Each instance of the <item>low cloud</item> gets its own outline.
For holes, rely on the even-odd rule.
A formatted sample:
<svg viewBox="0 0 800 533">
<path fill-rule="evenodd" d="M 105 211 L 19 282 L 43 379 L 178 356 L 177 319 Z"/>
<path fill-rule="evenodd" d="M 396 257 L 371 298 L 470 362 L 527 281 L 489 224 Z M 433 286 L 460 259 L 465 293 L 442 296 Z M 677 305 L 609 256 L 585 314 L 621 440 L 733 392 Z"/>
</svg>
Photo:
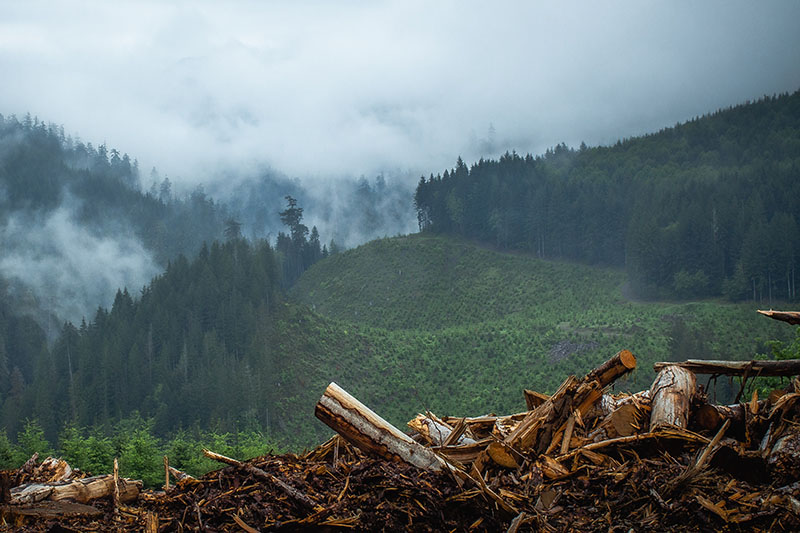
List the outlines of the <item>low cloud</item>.
<svg viewBox="0 0 800 533">
<path fill-rule="evenodd" d="M 10 295 L 20 310 L 33 314 L 43 322 L 50 320 L 41 314 L 41 309 L 47 309 L 61 319 L 79 323 L 82 318 L 92 320 L 98 305 L 110 307 L 117 289 L 125 287 L 135 296 L 160 270 L 148 252 L 132 234 L 115 231 L 113 235 L 93 231 L 76 220 L 77 208 L 66 204 L 46 214 L 16 214 L 11 216 L 4 227 L 0 228 L 0 245 L 4 251 L 0 258 L 0 277 L 8 281 Z"/>
<path fill-rule="evenodd" d="M 104 141 L 138 158 L 145 172 L 155 165 L 179 186 L 207 182 L 226 172 L 249 173 L 266 164 L 293 177 L 374 176 L 388 169 L 419 176 L 451 166 L 459 154 L 467 161 L 509 150 L 538 153 L 555 144 L 604 143 L 658 129 L 744 100 L 800 87 L 800 5 L 796 2 L 572 2 L 548 4 L 533 2 L 329 2 L 46 2 L 42 0 L 0 4 L 0 68 L 5 74 L 0 90 L 3 114 L 33 112 L 97 144 Z M 496 133 L 489 143 L 490 123 Z"/>
</svg>

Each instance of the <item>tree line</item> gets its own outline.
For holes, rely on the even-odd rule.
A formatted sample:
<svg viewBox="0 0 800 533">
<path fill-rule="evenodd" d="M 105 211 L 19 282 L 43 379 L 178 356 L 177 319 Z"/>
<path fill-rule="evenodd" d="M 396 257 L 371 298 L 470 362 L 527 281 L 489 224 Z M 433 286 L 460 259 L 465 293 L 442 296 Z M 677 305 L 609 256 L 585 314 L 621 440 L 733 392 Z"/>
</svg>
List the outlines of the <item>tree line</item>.
<svg viewBox="0 0 800 533">
<path fill-rule="evenodd" d="M 703 297 L 724 295 L 734 300 L 751 298 L 758 301 L 797 300 L 797 269 L 800 250 L 800 91 L 729 108 L 646 136 L 619 141 L 612 146 L 573 149 L 561 144 L 539 156 L 508 153 L 496 160 L 481 160 L 469 167 L 459 158 L 455 167 L 419 180 L 414 199 L 420 230 L 456 234 L 510 250 L 522 250 L 544 258 L 563 259 L 625 268 L 635 292 L 644 297 Z"/>
</svg>

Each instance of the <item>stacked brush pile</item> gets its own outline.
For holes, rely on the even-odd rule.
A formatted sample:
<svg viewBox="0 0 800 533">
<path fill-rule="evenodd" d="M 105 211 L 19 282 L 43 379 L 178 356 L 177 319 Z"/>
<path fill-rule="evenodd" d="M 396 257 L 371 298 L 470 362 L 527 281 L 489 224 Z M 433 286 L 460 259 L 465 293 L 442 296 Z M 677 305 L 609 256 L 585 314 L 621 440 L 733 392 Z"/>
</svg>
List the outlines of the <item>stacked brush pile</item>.
<svg viewBox="0 0 800 533">
<path fill-rule="evenodd" d="M 114 476 L 74 479 L 57 460 L 30 461 L 18 471 L 3 472 L 3 523 L 5 528 L 24 531 L 299 531 L 687 531 L 800 531 L 800 378 L 762 399 L 754 396 L 732 405 L 712 405 L 697 382 L 697 374 L 742 376 L 742 384 L 754 376 L 800 375 L 800 361 L 693 361 L 656 364 L 657 376 L 649 390 L 628 394 L 608 395 L 610 385 L 636 367 L 636 357 L 625 349 L 583 377 L 568 376 L 552 396 L 524 390 L 527 411 L 506 416 L 450 417 L 422 413 L 409 422 L 410 435 L 391 425 L 334 383 L 328 386 L 316 407 L 316 415 L 339 434 L 305 455 L 266 456 L 243 462 L 208 451 L 203 453 L 227 466 L 197 480 L 165 465 L 168 476 L 179 481 L 163 491 L 140 491 L 137 482 Z M 89 492 L 85 485 L 101 487 Z"/>
</svg>

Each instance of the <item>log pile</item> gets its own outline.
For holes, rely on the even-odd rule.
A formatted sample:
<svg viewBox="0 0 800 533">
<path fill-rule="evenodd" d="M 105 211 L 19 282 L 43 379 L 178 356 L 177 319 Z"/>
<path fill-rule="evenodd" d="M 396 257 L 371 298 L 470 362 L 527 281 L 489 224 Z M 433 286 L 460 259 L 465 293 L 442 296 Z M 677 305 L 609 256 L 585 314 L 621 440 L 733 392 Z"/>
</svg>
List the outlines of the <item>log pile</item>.
<svg viewBox="0 0 800 533">
<path fill-rule="evenodd" d="M 632 394 L 609 394 L 608 387 L 637 366 L 633 353 L 622 351 L 583 377 L 568 376 L 553 395 L 524 391 L 526 411 L 504 416 L 452 417 L 423 412 L 409 422 L 410 434 L 400 431 L 334 383 L 327 388 L 316 407 L 316 414 L 339 434 L 305 455 L 270 455 L 244 462 L 205 450 L 206 455 L 226 466 L 196 480 L 165 464 L 177 482 L 162 492 L 143 491 L 135 502 L 115 508 L 109 492 L 92 504 L 97 515 L 43 515 L 34 522 L 16 518 L 20 530 L 49 531 L 57 523 L 61 531 L 115 528 L 124 531 L 375 531 L 797 531 L 800 527 L 800 378 L 761 401 L 755 396 L 742 403 L 724 406 L 709 404 L 691 365 L 659 362 L 657 375 L 650 389 Z M 24 477 L 34 463 L 11 474 L 28 484 L 73 484 L 75 480 L 34 480 Z M 16 486 L 11 494 L 25 492 Z M 22 504 L 6 503 L 4 509 Z"/>
</svg>

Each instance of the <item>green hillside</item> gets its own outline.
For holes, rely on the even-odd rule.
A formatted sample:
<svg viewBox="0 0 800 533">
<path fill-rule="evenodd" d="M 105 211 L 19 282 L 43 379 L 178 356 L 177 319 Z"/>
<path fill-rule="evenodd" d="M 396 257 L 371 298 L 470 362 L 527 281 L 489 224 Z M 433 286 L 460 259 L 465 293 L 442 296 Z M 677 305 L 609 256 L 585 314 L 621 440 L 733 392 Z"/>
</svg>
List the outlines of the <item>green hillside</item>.
<svg viewBox="0 0 800 533">
<path fill-rule="evenodd" d="M 465 242 L 425 234 L 378 240 L 318 263 L 303 275 L 291 294 L 294 301 L 306 303 L 315 313 L 296 308 L 296 321 L 283 324 L 286 353 L 295 354 L 284 367 L 290 390 L 308 391 L 308 400 L 285 398 L 281 402 L 312 404 L 329 380 L 338 382 L 394 423 L 402 424 L 419 409 L 455 415 L 474 415 L 489 412 L 509 412 L 523 409 L 522 388 L 551 392 L 568 373 L 582 373 L 625 347 L 638 356 L 640 367 L 620 389 L 638 390 L 648 387 L 653 378 L 652 363 L 658 360 L 697 358 L 745 359 L 765 350 L 764 340 L 791 337 L 793 329 L 758 316 L 753 304 L 732 304 L 710 301 L 687 303 L 639 303 L 627 301 L 620 294 L 625 275 L 615 271 L 487 251 Z M 727 382 L 718 388 L 720 394 L 731 394 Z"/>
</svg>

